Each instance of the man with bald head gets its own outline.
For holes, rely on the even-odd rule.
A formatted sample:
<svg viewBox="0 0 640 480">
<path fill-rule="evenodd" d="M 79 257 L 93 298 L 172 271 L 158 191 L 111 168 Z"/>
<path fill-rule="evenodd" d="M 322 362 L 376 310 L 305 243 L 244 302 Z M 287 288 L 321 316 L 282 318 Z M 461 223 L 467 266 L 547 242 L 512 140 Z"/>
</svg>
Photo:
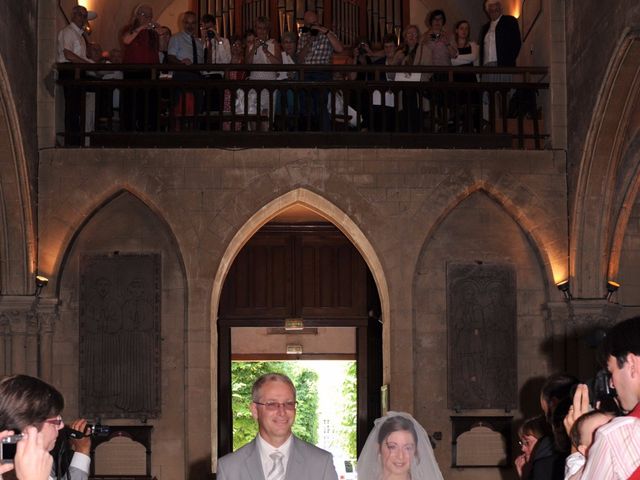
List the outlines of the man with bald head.
<svg viewBox="0 0 640 480">
<path fill-rule="evenodd" d="M 72 8 L 70 23 L 59 32 L 57 40 L 57 63 L 93 63 L 87 55 L 87 44 L 83 36 L 85 25 L 88 19 L 88 10 L 83 6 L 77 5 Z M 82 122 L 80 106 L 83 93 L 80 89 L 69 85 L 64 85 L 65 107 L 65 145 L 79 145 L 81 141 L 80 130 Z M 70 80 L 74 78 L 74 70 L 61 70 L 58 75 L 60 80 Z M 83 72 L 80 78 L 84 78 Z"/>
<path fill-rule="evenodd" d="M 296 56 L 299 64 L 315 65 L 332 64 L 333 52 L 339 53 L 343 51 L 343 45 L 335 32 L 320 24 L 317 13 L 313 11 L 306 11 L 303 17 L 304 26 L 300 30 L 300 34 Z M 301 97 L 302 123 L 306 124 L 306 116 L 310 115 L 313 128 L 320 128 L 325 131 L 329 129 L 329 115 L 326 108 L 328 95 L 314 90 L 311 94 L 311 111 L 307 111 L 307 102 L 303 93 Z M 317 81 L 324 82 L 331 80 L 331 71 L 322 71 L 306 72 L 304 77 L 305 81 L 313 82 Z M 317 121 L 321 124 L 316 125 Z"/>
<path fill-rule="evenodd" d="M 287 376 L 277 373 L 268 373 L 260 377 L 254 382 L 250 407 L 251 412 L 258 425 L 258 432 L 255 439 L 236 451 L 221 458 L 218 463 L 217 480 L 338 480 L 331 454 L 296 437 L 292 432 L 292 426 L 295 420 L 297 404 L 295 387 Z"/>
</svg>

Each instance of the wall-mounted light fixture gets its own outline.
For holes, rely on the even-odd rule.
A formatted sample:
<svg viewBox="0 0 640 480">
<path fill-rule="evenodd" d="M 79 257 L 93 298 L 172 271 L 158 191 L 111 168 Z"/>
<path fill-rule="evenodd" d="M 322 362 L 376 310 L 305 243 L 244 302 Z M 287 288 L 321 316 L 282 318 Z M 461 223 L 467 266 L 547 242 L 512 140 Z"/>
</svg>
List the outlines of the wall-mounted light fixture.
<svg viewBox="0 0 640 480">
<path fill-rule="evenodd" d="M 571 299 L 572 297 L 570 291 L 570 283 L 568 279 L 557 283 L 556 286 L 563 294 L 566 300 L 567 299 Z"/>
<path fill-rule="evenodd" d="M 49 281 L 48 278 L 41 275 L 36 275 L 35 279 L 36 289 L 36 297 L 39 297 L 43 288 L 47 286 Z"/>
<path fill-rule="evenodd" d="M 286 354 L 289 355 L 299 355 L 303 354 L 303 346 L 300 344 L 287 344 L 286 347 Z"/>
<path fill-rule="evenodd" d="M 619 283 L 612 280 L 608 280 L 606 288 L 607 288 L 606 300 L 611 302 L 611 298 L 614 293 L 620 288 L 620 284 Z"/>
</svg>

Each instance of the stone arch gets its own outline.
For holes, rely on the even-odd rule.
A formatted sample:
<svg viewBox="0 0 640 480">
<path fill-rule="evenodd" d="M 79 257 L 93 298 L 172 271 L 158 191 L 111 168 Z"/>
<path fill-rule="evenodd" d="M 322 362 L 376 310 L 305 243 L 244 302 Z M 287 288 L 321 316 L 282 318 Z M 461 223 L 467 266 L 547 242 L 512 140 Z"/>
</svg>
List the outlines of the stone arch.
<svg viewBox="0 0 640 480">
<path fill-rule="evenodd" d="M 0 131 L 8 140 L 0 144 L 0 290 L 3 295 L 24 295 L 33 294 L 35 287 L 34 275 L 36 271 L 35 240 L 34 224 L 27 162 L 19 120 L 3 58 L 0 58 Z"/>
<path fill-rule="evenodd" d="M 439 205 L 434 206 L 438 216 L 432 221 L 421 245 L 426 245 L 437 230 L 439 226 L 452 211 L 466 199 L 477 191 L 486 195 L 505 210 L 523 232 L 535 254 L 545 275 L 547 291 L 550 297 L 550 292 L 554 292 L 555 283 L 564 279 L 560 277 L 565 273 L 564 263 L 557 258 L 561 258 L 561 252 L 550 252 L 546 246 L 554 241 L 549 232 L 536 227 L 540 225 L 540 219 L 536 210 L 528 214 L 525 208 L 514 200 L 515 195 L 508 195 L 505 191 L 486 181 L 475 181 L 463 188 L 450 192 L 451 196 L 441 201 Z"/>
<path fill-rule="evenodd" d="M 504 329 L 508 333 L 501 338 L 513 343 L 518 360 L 528 360 L 509 363 L 516 370 L 506 375 L 515 382 L 508 386 L 512 405 L 519 404 L 515 397 L 522 388 L 524 379 L 546 374 L 548 356 L 548 309 L 549 297 L 558 292 L 553 285 L 553 272 L 543 245 L 532 230 L 531 221 L 505 197 L 504 191 L 486 182 L 478 181 L 456 191 L 434 214 L 435 220 L 428 222 L 425 238 L 417 255 L 411 281 L 411 304 L 413 355 L 413 414 L 431 429 L 444 431 L 443 445 L 455 440 L 447 434 L 448 418 L 434 418 L 431 412 L 452 409 L 449 380 L 452 371 L 448 356 L 455 337 L 448 321 L 452 314 L 448 304 L 450 263 L 510 264 L 516 273 L 517 313 L 507 318 L 515 322 Z M 492 303 L 485 300 L 477 303 L 483 318 L 480 329 L 492 336 L 501 330 L 484 324 L 486 310 Z M 496 374 L 508 370 L 493 368 L 487 371 L 490 375 L 494 402 L 497 383 L 507 388 L 507 382 L 496 381 Z M 443 465 L 452 463 L 450 453 L 445 449 L 435 451 L 438 462 Z M 500 283 L 485 283 L 487 296 L 492 286 Z M 453 375 L 462 374 L 457 369 Z M 495 403 L 493 408 L 503 408 Z"/>
<path fill-rule="evenodd" d="M 593 113 L 580 164 L 571 230 L 570 262 L 571 274 L 575 281 L 572 290 L 575 297 L 586 298 L 598 298 L 603 296 L 609 270 L 617 271 L 619 240 L 626 226 L 624 214 L 619 220 L 615 215 L 615 186 L 627 141 L 626 134 L 633 123 L 634 109 L 640 95 L 640 31 L 626 30 L 617 46 L 604 78 Z"/>
<path fill-rule="evenodd" d="M 297 188 L 282 195 L 263 206 L 241 226 L 228 244 L 218 266 L 212 287 L 210 309 L 213 322 L 217 316 L 220 295 L 227 275 L 234 260 L 247 241 L 266 223 L 284 209 L 296 204 L 304 206 L 324 217 L 339 228 L 358 250 L 370 269 L 378 290 L 384 324 L 383 329 L 383 383 L 389 382 L 390 334 L 390 307 L 389 292 L 386 276 L 377 252 L 357 224 L 343 211 L 327 199 L 305 188 Z M 217 432 L 217 405 L 214 400 L 217 396 L 217 362 L 217 328 L 211 328 L 211 370 L 212 406 L 211 417 L 213 426 L 212 439 L 213 464 L 215 460 Z"/>
<path fill-rule="evenodd" d="M 630 169 L 628 186 L 624 191 L 617 217 L 615 220 L 615 225 L 610 248 L 608 265 L 606 273 L 606 280 L 617 280 L 619 272 L 624 239 L 632 212 L 640 189 L 640 145 L 637 146 L 639 147 L 627 152 L 627 157 L 631 156 L 633 165 Z M 640 143 L 640 137 L 635 140 Z M 636 126 L 640 126 L 639 121 Z"/>
<path fill-rule="evenodd" d="M 183 256 L 175 233 L 166 219 L 161 213 L 149 200 L 144 198 L 136 191 L 130 188 L 116 187 L 97 200 L 87 208 L 88 213 L 82 216 L 76 225 L 70 229 L 60 247 L 60 254 L 57 261 L 53 266 L 51 271 L 55 273 L 53 285 L 56 297 L 59 297 L 60 281 L 61 275 L 63 274 L 66 263 L 75 243 L 75 241 L 86 225 L 89 224 L 96 214 L 102 210 L 114 200 L 124 194 L 129 194 L 139 201 L 152 212 L 164 226 L 176 248 L 176 255 L 178 257 L 183 276 L 186 280 L 186 269 Z"/>
</svg>

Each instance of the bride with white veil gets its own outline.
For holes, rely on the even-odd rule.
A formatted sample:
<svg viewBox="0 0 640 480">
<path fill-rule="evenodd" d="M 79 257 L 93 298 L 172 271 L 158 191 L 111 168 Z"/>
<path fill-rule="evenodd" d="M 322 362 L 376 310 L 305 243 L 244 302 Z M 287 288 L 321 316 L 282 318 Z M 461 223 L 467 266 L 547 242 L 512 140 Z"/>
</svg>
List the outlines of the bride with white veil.
<svg viewBox="0 0 640 480">
<path fill-rule="evenodd" d="M 377 419 L 358 460 L 357 469 L 359 480 L 444 480 L 434 455 L 429 438 L 425 430 L 411 415 L 401 412 L 388 412 L 387 416 Z"/>
</svg>

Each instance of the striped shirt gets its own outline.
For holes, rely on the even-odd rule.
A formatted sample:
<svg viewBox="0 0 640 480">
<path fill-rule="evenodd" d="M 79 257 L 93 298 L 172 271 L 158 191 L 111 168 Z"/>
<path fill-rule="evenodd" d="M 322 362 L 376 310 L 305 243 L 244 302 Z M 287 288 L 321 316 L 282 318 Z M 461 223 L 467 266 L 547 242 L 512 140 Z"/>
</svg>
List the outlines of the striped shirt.
<svg viewBox="0 0 640 480">
<path fill-rule="evenodd" d="M 580 480 L 627 480 L 640 465 L 640 419 L 632 416 L 617 417 L 601 427 L 597 431 L 594 442 L 589 451 L 587 462 Z"/>
</svg>

